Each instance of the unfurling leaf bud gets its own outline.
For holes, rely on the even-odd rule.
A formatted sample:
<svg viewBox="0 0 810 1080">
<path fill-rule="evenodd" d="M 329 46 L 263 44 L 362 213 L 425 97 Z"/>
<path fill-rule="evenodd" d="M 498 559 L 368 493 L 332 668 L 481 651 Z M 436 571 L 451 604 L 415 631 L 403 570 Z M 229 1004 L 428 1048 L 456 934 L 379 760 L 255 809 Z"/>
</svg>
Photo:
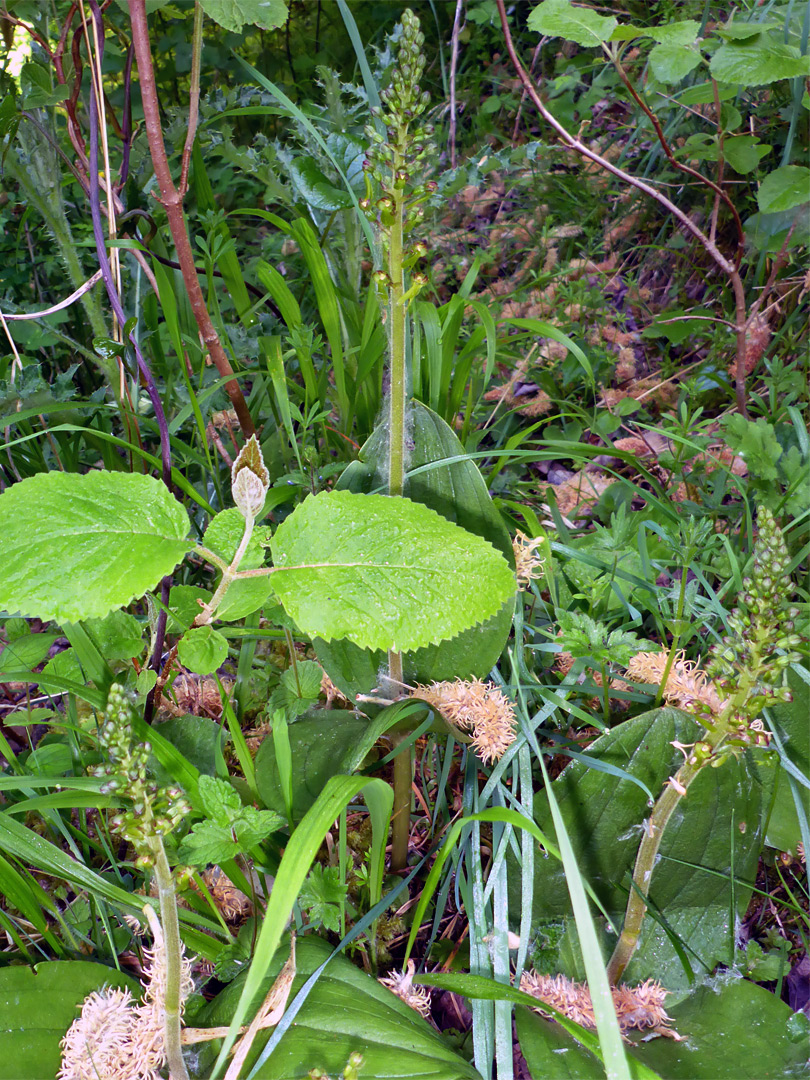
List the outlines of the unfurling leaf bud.
<svg viewBox="0 0 810 1080">
<path fill-rule="evenodd" d="M 270 482 L 269 472 L 266 468 L 258 441 L 254 434 L 241 450 L 232 467 L 232 496 L 237 507 L 245 518 L 253 520 L 261 513 Z"/>
</svg>

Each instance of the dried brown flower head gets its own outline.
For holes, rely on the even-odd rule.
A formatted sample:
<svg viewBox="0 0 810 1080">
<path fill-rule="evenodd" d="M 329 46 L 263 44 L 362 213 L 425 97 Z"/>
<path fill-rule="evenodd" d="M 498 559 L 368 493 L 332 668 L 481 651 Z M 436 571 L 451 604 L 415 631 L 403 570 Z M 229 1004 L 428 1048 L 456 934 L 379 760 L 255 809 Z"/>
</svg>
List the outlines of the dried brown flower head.
<svg viewBox="0 0 810 1080">
<path fill-rule="evenodd" d="M 223 918 L 230 923 L 240 923 L 249 916 L 252 911 L 252 903 L 249 897 L 236 887 L 218 865 L 205 868 L 201 876 Z"/>
<path fill-rule="evenodd" d="M 145 909 L 154 937 L 153 949 L 144 951 L 143 998 L 137 1005 L 128 990 L 110 988 L 93 992 L 84 1000 L 80 1017 L 75 1020 L 61 1042 L 62 1063 L 56 1080 L 161 1080 L 161 1070 L 166 1062 L 164 1042 L 164 1006 L 166 987 L 166 951 L 162 930 L 152 907 Z M 193 988 L 190 971 L 192 963 L 183 957 L 181 973 L 181 1006 Z"/>
<path fill-rule="evenodd" d="M 484 763 L 499 759 L 514 740 L 516 731 L 514 705 L 493 683 L 486 683 L 479 679 L 457 681 L 433 682 L 428 685 L 418 685 L 411 693 L 434 707 L 451 723 L 463 731 L 471 731 L 473 748 Z"/>
<path fill-rule="evenodd" d="M 205 716 L 216 721 L 222 717 L 223 707 L 217 680 L 210 676 L 202 677 L 186 673 L 177 676 L 172 685 L 172 694 L 177 704 L 164 695 L 163 700 L 163 708 L 174 716 L 189 715 Z M 227 691 L 229 687 L 228 681 L 222 681 Z"/>
<path fill-rule="evenodd" d="M 392 971 L 388 976 L 379 978 L 378 981 L 414 1010 L 426 1019 L 430 1018 L 430 1001 L 429 990 L 425 987 L 412 985 L 412 980 L 415 970 L 414 960 L 408 960 L 406 973 Z"/>
<path fill-rule="evenodd" d="M 522 588 L 528 587 L 532 580 L 539 578 L 543 572 L 544 565 L 542 557 L 536 554 L 536 549 L 543 543 L 544 537 L 529 538 L 522 531 L 518 531 L 512 542 L 515 561 L 515 570 L 518 586 Z"/>
<path fill-rule="evenodd" d="M 624 985 L 612 988 L 612 996 L 620 1028 L 623 1034 L 631 1030 L 641 1030 L 679 1040 L 680 1036 L 666 1025 L 670 1019 L 664 1010 L 664 1001 L 668 992 L 658 983 L 650 979 L 636 987 Z M 562 975 L 552 976 L 540 974 L 533 970 L 523 972 L 520 982 L 520 990 L 546 1003 L 587 1029 L 595 1030 L 596 1025 L 590 993 L 587 986 L 569 979 Z M 550 1016 L 538 1007 L 540 1015 Z"/>
<path fill-rule="evenodd" d="M 663 696 L 667 703 L 683 708 L 688 708 L 700 705 L 708 708 L 711 713 L 716 714 L 721 712 L 724 702 L 715 685 L 702 670 L 696 668 L 695 664 L 684 659 L 683 654 L 679 654 L 672 665 L 665 686 Z M 667 664 L 668 656 L 667 652 L 641 652 L 632 658 L 627 668 L 627 676 L 637 682 L 660 684 Z"/>
</svg>

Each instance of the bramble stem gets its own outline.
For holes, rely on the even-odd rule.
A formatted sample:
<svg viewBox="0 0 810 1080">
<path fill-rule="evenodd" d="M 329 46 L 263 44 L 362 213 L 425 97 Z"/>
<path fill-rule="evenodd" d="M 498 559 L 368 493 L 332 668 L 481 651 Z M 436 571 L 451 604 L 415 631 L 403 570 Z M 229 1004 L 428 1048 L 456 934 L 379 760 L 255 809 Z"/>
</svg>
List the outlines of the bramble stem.
<svg viewBox="0 0 810 1080">
<path fill-rule="evenodd" d="M 254 425 L 241 389 L 208 311 L 198 277 L 182 204 L 182 194 L 175 185 L 170 170 L 163 137 L 158 95 L 153 66 L 146 11 L 145 0 L 130 0 L 132 38 L 139 74 L 146 132 L 155 174 L 160 190 L 160 202 L 164 206 L 180 264 L 185 287 L 203 344 L 221 376 L 230 377 L 225 386 L 245 438 L 254 433 Z"/>
</svg>

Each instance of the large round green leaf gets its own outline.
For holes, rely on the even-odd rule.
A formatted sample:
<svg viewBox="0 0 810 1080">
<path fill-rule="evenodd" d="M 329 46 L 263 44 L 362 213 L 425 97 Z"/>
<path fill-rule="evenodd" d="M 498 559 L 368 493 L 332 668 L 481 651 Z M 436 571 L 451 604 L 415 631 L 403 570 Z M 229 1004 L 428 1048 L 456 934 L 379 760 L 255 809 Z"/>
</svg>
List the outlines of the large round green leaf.
<svg viewBox="0 0 810 1080">
<path fill-rule="evenodd" d="M 409 470 L 417 473 L 408 479 L 407 496 L 413 501 L 424 504 L 454 523 L 489 541 L 514 566 L 510 537 L 474 461 L 453 459 L 464 458 L 464 447 L 446 422 L 423 403 L 413 400 L 409 407 L 409 431 L 413 444 L 409 452 Z M 480 626 L 474 626 L 450 640 L 429 645 L 403 655 L 404 678 L 411 683 L 486 676 L 497 661 L 510 632 L 513 605 L 508 601 L 501 610 Z M 379 671 L 386 659 L 384 652 L 364 650 L 347 640 L 328 642 L 315 640 L 317 656 L 341 691 L 353 699 L 358 693 L 369 693 L 377 684 Z M 387 428 L 381 423 L 364 444 L 357 459 L 341 475 L 338 488 L 367 494 L 384 486 L 383 466 L 386 458 Z M 419 472 L 424 466 L 451 461 Z"/>
<path fill-rule="evenodd" d="M 544 0 L 531 11 L 527 23 L 529 29 L 549 37 L 561 37 L 574 42 L 584 47 L 598 46 L 603 42 L 607 41 L 618 24 L 618 20 L 612 17 L 604 17 L 585 7 L 575 7 L 567 0 Z"/>
<path fill-rule="evenodd" d="M 293 814 L 298 821 L 314 803 L 329 777 L 349 771 L 345 761 L 369 727 L 369 721 L 350 712 L 339 710 L 320 710 L 314 715 L 301 718 L 289 726 L 289 737 L 295 781 L 293 787 Z M 285 814 L 284 794 L 277 764 L 274 739 L 271 734 L 262 742 L 255 759 L 256 785 L 265 807 Z"/>
<path fill-rule="evenodd" d="M 772 993 L 751 982 L 739 979 L 713 986 L 701 986 L 684 1001 L 666 1008 L 681 1041 L 661 1037 L 645 1040 L 641 1032 L 630 1033 L 629 1038 L 636 1044 L 627 1052 L 631 1076 L 638 1076 L 638 1061 L 655 1071 L 663 1080 L 769 1080 L 810 1075 L 806 1063 L 810 1023 L 803 1014 L 796 1014 Z M 555 1022 L 543 1018 L 531 1010 L 517 1009 L 516 1022 L 520 1046 L 532 1076 L 577 1080 L 605 1076 L 602 1065 Z"/>
<path fill-rule="evenodd" d="M 779 42 L 759 38 L 751 41 L 725 43 L 715 52 L 710 63 L 711 76 L 719 82 L 740 84 L 744 87 L 766 85 L 779 80 L 807 76 L 810 72 L 810 57 L 802 55 L 797 47 Z"/>
<path fill-rule="evenodd" d="M 0 1080 L 42 1080 L 56 1075 L 61 1061 L 60 1041 L 74 1020 L 78 1018 L 82 1001 L 90 992 L 106 986 L 129 988 L 136 997 L 140 996 L 140 984 L 134 979 L 114 969 L 86 961 L 57 961 L 40 963 L 35 967 L 5 967 L 0 972 Z"/>
<path fill-rule="evenodd" d="M 270 1058 L 259 1069 L 254 1080 L 302 1080 L 318 1067 L 330 1076 L 340 1076 L 351 1052 L 359 1052 L 364 1060 L 360 1076 L 382 1080 L 393 1078 L 428 1080 L 481 1080 L 477 1071 L 453 1051 L 449 1045 L 421 1017 L 368 975 L 339 955 L 328 965 Z M 331 955 L 332 948 L 318 937 L 299 938 L 296 948 L 297 975 L 291 990 L 291 1001 L 307 977 Z M 223 1026 L 229 1024 L 241 992 L 243 980 L 241 976 L 195 1017 L 195 1026 Z M 264 998 L 283 964 L 288 949 L 280 948 L 257 996 L 257 1004 Z M 200 1077 L 208 1075 L 219 1044 L 202 1047 L 195 1074 Z M 270 1033 L 261 1031 L 248 1058 L 247 1074 Z"/>
<path fill-rule="evenodd" d="M 803 1013 L 794 1013 L 786 1004 L 765 988 L 747 980 L 738 980 L 700 987 L 684 1001 L 668 1009 L 675 1029 L 684 1039 L 678 1042 L 662 1038 L 638 1044 L 631 1052 L 666 1080 L 781 1080 L 786 1077 L 808 1077 L 807 1057 L 810 1046 L 810 1023 Z"/>
<path fill-rule="evenodd" d="M 600 1061 L 552 1019 L 545 1019 L 531 1009 L 521 1007 L 516 1010 L 515 1019 L 520 1048 L 532 1077 L 552 1077 L 556 1080 L 603 1080 L 606 1070 Z"/>
<path fill-rule="evenodd" d="M 777 213 L 786 211 L 810 202 L 810 169 L 797 165 L 787 165 L 776 169 L 767 175 L 763 180 L 757 196 L 758 205 L 761 213 Z"/>
<path fill-rule="evenodd" d="M 104 616 L 113 609 L 123 607 L 152 588 L 178 564 L 194 544 L 188 539 L 189 521 L 185 510 L 158 479 L 140 474 L 93 472 L 84 475 L 53 472 L 35 475 L 10 487 L 0 497 L 0 526 L 4 563 L 0 583 L 0 609 L 59 622 Z"/>
<path fill-rule="evenodd" d="M 506 560 L 488 542 L 448 522 L 436 512 L 409 499 L 331 491 L 308 497 L 280 526 L 273 538 L 274 587 L 286 610 L 304 632 L 328 640 L 345 637 L 366 648 L 406 651 L 450 638 L 496 614 L 515 591 L 514 575 Z"/>
</svg>

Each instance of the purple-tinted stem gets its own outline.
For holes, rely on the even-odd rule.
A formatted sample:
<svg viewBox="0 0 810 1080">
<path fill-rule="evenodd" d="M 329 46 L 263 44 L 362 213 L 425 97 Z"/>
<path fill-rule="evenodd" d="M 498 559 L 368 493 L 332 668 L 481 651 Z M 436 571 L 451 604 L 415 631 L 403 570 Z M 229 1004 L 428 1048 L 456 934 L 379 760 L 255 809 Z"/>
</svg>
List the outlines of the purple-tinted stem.
<svg viewBox="0 0 810 1080">
<path fill-rule="evenodd" d="M 134 56 L 134 46 L 130 45 L 127 51 L 124 73 L 124 98 L 122 124 L 123 141 L 122 158 L 119 176 L 119 182 L 122 187 L 128 178 L 132 135 L 131 75 Z"/>
<path fill-rule="evenodd" d="M 89 111 L 89 197 L 93 232 L 99 261 L 110 304 L 122 328 L 126 325 L 126 318 L 121 300 L 116 287 L 108 259 L 102 220 L 98 166 L 99 136 L 99 105 L 96 95 L 95 81 L 91 80 Z M 158 389 L 149 367 L 134 336 L 130 333 L 129 338 L 136 357 L 138 369 L 153 407 L 160 434 L 163 483 L 171 490 L 171 455 L 168 425 Z M 170 581 L 168 577 L 161 582 L 161 608 L 155 630 L 155 644 L 149 666 L 159 672 L 165 637 Z M 91 0 L 91 11 L 98 29 L 100 60 L 103 55 L 103 24 L 97 0 Z M 151 693 L 147 699 L 145 714 L 147 722 L 152 718 L 153 698 Z"/>
</svg>

